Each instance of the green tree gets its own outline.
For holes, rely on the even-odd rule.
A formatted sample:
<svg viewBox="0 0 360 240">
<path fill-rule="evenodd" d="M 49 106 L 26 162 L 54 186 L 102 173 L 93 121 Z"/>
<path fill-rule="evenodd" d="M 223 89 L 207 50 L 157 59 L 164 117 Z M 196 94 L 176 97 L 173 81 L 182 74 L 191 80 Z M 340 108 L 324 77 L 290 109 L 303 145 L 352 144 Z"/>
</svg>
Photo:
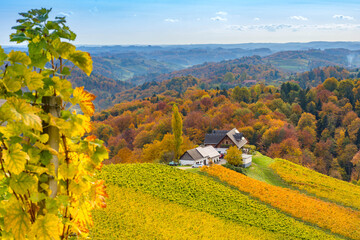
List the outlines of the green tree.
<svg viewBox="0 0 360 240">
<path fill-rule="evenodd" d="M 224 158 L 226 159 L 229 164 L 236 166 L 239 166 L 243 164 L 242 157 L 242 151 L 235 146 L 231 146 L 227 151 L 227 152 Z"/>
<path fill-rule="evenodd" d="M 250 102 L 250 94 L 249 90 L 245 87 L 239 88 L 241 87 L 237 86 L 233 89 L 232 94 L 232 98 L 236 101 L 240 102 L 242 101 L 248 103 Z"/>
<path fill-rule="evenodd" d="M 28 42 L 28 54 L 18 51 L 12 51 L 7 55 L 0 46 L 0 66 L 7 62 L 4 70 L 0 70 L 0 98 L 4 103 L 0 109 L 0 236 L 5 239 L 68 239 L 72 235 L 81 235 L 85 238 L 91 223 L 91 209 L 104 205 L 105 194 L 102 183 L 96 179 L 96 170 L 101 168 L 101 162 L 109 155 L 101 141 L 92 136 L 83 139 L 84 134 L 91 131 L 90 117 L 95 112 L 92 100 L 96 97 L 81 87 L 74 89 L 67 79 L 74 67 L 78 67 L 89 76 L 92 70 L 92 59 L 88 53 L 76 50 L 75 46 L 67 41 L 75 39 L 76 35 L 66 25 L 65 17 L 57 17 L 52 21 L 47 20 L 51 9 L 42 8 L 20 13 L 22 18 L 16 21 L 21 24 L 12 28 L 17 31 L 10 36 L 11 41 L 19 43 Z M 78 105 L 84 114 L 78 114 L 72 109 Z"/>
<path fill-rule="evenodd" d="M 231 83 L 235 81 L 235 77 L 233 73 L 231 72 L 227 72 L 224 76 L 224 82 L 228 82 Z"/>
<path fill-rule="evenodd" d="M 332 92 L 333 90 L 334 92 L 335 88 L 336 90 L 339 84 L 338 80 L 336 78 L 332 77 L 333 78 L 329 78 L 324 81 L 323 85 L 325 88 L 326 89 Z"/>
<path fill-rule="evenodd" d="M 174 137 L 175 143 L 175 147 L 174 151 L 175 159 L 179 159 L 181 153 L 180 152 L 181 145 L 183 141 L 182 134 L 182 118 L 178 110 L 178 108 L 175 103 L 173 106 L 172 121 L 172 129 Z"/>
</svg>

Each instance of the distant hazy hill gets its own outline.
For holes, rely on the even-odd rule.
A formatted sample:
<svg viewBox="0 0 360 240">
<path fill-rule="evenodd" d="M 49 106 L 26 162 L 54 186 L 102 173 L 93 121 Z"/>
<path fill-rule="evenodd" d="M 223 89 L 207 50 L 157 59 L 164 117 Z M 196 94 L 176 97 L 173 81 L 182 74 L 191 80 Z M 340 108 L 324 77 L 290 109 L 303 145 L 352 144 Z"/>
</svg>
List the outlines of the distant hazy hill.
<svg viewBox="0 0 360 240">
<path fill-rule="evenodd" d="M 126 81 L 138 75 L 157 74 L 167 73 L 176 70 L 182 69 L 183 66 L 174 64 L 172 63 L 162 62 L 155 59 L 150 59 L 146 58 L 135 52 L 129 52 L 131 53 L 111 54 L 99 56 L 93 56 L 94 66 L 93 72 L 120 81 Z"/>
<path fill-rule="evenodd" d="M 269 80 L 273 80 L 281 78 L 283 74 L 270 64 L 267 62 L 262 60 L 261 56 L 254 56 L 250 57 L 244 57 L 237 59 L 225 61 L 217 62 L 206 62 L 202 64 L 196 65 L 192 67 L 177 71 L 165 74 L 153 76 L 141 76 L 135 77 L 131 79 L 132 83 L 139 84 L 146 82 L 155 81 L 161 81 L 175 77 L 186 76 L 190 75 L 196 77 L 209 84 L 219 84 L 226 83 L 224 84 L 230 83 L 224 80 L 224 75 L 229 72 L 234 73 L 234 78 L 233 82 L 241 83 L 239 82 L 246 79 Z"/>
<path fill-rule="evenodd" d="M 267 61 L 278 68 L 284 71 L 293 72 L 300 72 L 307 71 L 314 68 L 320 67 L 331 66 L 354 67 L 360 67 L 360 51 L 352 51 L 347 49 L 339 48 L 337 49 L 324 49 L 326 50 L 313 49 L 305 51 L 286 51 L 278 52 L 266 57 L 264 57 L 264 61 Z"/>
</svg>

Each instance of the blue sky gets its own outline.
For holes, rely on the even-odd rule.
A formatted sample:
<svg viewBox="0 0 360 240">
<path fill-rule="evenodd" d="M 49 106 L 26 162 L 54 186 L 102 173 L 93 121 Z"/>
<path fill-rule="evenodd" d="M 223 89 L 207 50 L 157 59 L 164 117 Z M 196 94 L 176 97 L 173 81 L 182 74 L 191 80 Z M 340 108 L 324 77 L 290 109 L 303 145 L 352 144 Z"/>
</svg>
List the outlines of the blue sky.
<svg viewBox="0 0 360 240">
<path fill-rule="evenodd" d="M 33 8 L 52 8 L 52 17 L 59 15 L 66 15 L 70 28 L 78 34 L 76 44 L 102 45 L 159 44 L 240 43 L 257 42 L 298 42 L 321 41 L 360 41 L 360 1 L 350 0 L 337 1 L 329 0 L 316 1 L 304 0 L 291 1 L 279 0 L 266 1 L 262 0 L 245 1 L 241 0 L 204 1 L 188 0 L 147 0 L 133 0 L 129 1 L 117 0 L 47 0 L 13 0 L 1 2 L 0 13 L 0 45 L 9 45 L 9 35 L 12 31 L 11 27 L 16 25 L 16 21 L 19 17 L 18 12 L 23 12 Z"/>
</svg>

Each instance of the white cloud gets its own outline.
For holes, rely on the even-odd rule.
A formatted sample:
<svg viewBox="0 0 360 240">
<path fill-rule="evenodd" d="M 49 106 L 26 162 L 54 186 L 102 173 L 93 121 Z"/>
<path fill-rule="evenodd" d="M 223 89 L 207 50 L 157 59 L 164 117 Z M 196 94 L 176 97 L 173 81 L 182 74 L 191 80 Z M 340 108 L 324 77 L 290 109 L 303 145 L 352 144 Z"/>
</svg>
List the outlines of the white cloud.
<svg viewBox="0 0 360 240">
<path fill-rule="evenodd" d="M 291 16 L 290 19 L 301 21 L 307 21 L 308 19 L 306 17 L 300 16 Z"/>
<path fill-rule="evenodd" d="M 168 18 L 163 20 L 166 22 L 175 23 L 180 21 L 177 19 Z"/>
<path fill-rule="evenodd" d="M 227 21 L 227 19 L 223 17 L 219 16 L 214 17 L 210 18 L 212 21 Z"/>
<path fill-rule="evenodd" d="M 285 24 L 267 24 L 265 25 L 230 25 L 226 28 L 231 30 L 246 31 L 262 31 L 264 30 L 270 32 L 274 32 L 284 30 L 290 31 L 309 30 L 320 30 L 324 31 L 343 30 L 345 31 L 350 30 L 359 30 L 360 28 L 360 24 L 333 24 L 307 25 Z"/>
<path fill-rule="evenodd" d="M 216 12 L 216 15 L 223 15 L 224 16 L 228 14 L 228 13 L 223 11 L 220 11 Z"/>
<path fill-rule="evenodd" d="M 58 15 L 61 16 L 69 17 L 74 14 L 72 11 L 68 11 L 70 12 L 59 12 Z"/>
<path fill-rule="evenodd" d="M 256 17 L 252 20 L 256 21 L 260 21 L 260 18 Z"/>
<path fill-rule="evenodd" d="M 333 17 L 334 19 L 347 20 L 354 20 L 354 17 L 341 15 L 334 15 Z"/>
</svg>

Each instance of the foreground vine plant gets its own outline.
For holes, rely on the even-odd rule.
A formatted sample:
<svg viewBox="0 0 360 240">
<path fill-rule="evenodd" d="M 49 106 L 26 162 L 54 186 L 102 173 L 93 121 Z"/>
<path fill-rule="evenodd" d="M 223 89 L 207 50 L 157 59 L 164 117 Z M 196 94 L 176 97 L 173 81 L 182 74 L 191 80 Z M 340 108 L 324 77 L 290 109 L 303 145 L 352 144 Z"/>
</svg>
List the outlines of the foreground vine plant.
<svg viewBox="0 0 360 240">
<path fill-rule="evenodd" d="M 96 172 L 101 168 L 103 160 L 109 156 L 101 141 L 92 136 L 83 137 L 91 128 L 90 117 L 94 112 L 93 101 L 96 97 L 81 87 L 73 89 L 71 83 L 66 79 L 77 66 L 89 76 L 92 70 L 92 59 L 88 53 L 77 50 L 68 40 L 73 40 L 77 37 L 65 24 L 65 17 L 57 17 L 52 21 L 48 20 L 51 9 L 32 9 L 26 13 L 19 13 L 23 18 L 16 21 L 21 24 L 12 28 L 17 31 L 10 36 L 11 41 L 28 43 L 28 54 L 18 51 L 12 51 L 7 55 L 0 46 L 0 126 L 0 234 L 2 239 L 65 239 L 86 238 L 92 223 L 90 211 L 97 207 L 104 207 L 106 194 L 102 182 L 96 179 Z M 79 109 L 78 104 L 83 114 L 77 114 L 74 109 Z"/>
</svg>

